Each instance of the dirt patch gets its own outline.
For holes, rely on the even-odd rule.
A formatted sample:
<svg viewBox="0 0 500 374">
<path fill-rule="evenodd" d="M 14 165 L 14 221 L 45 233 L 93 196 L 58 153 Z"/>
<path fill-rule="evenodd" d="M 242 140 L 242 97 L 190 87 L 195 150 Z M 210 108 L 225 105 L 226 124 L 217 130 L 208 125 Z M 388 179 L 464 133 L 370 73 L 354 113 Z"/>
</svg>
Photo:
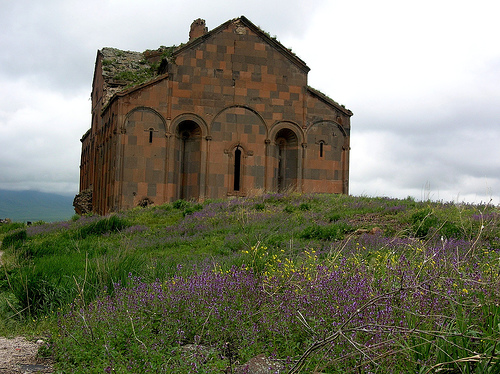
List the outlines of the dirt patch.
<svg viewBox="0 0 500 374">
<path fill-rule="evenodd" d="M 53 373 L 52 361 L 50 359 L 37 357 L 38 350 L 42 345 L 47 344 L 41 339 L 34 341 L 30 341 L 23 337 L 8 338 L 0 337 L 0 374 L 21 374 L 42 373 Z M 2 265 L 2 259 L 3 251 L 0 251 L 0 265 Z"/>
<path fill-rule="evenodd" d="M 45 343 L 42 339 L 35 342 L 30 341 L 23 337 L 8 338 L 0 337 L 0 374 L 16 374 L 21 373 L 25 374 L 32 373 L 52 373 L 53 369 L 51 360 L 46 358 L 38 358 L 37 353 L 40 347 Z"/>
</svg>

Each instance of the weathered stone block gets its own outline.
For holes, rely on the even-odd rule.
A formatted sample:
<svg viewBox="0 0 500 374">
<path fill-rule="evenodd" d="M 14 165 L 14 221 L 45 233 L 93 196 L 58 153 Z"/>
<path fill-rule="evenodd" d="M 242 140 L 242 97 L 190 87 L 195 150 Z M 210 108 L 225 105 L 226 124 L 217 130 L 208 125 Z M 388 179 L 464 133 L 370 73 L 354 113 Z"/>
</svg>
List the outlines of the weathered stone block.
<svg viewBox="0 0 500 374">
<path fill-rule="evenodd" d="M 161 48 L 143 53 L 105 48 L 97 53 L 92 95 L 92 127 L 82 138 L 82 153 L 80 169 L 80 191 L 92 190 L 92 210 L 102 214 L 139 205 L 159 204 L 182 198 L 192 200 L 230 196 L 243 196 L 256 190 L 348 193 L 350 126 L 350 111 L 307 85 L 308 67 L 304 62 L 245 18 L 241 17 L 227 22 L 212 31 L 208 31 L 203 20 L 195 20 L 191 28 L 189 42 L 178 48 Z M 154 63 L 161 65 L 156 73 L 144 76 L 145 63 Z"/>
</svg>

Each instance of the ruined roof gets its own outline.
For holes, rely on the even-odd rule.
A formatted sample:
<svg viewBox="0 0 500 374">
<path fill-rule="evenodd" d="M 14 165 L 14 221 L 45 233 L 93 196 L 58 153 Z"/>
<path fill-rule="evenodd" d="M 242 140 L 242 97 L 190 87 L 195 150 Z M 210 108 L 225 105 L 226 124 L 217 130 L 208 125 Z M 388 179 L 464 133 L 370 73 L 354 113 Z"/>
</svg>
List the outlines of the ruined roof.
<svg viewBox="0 0 500 374">
<path fill-rule="evenodd" d="M 155 50 L 147 50 L 143 52 L 127 51 L 106 47 L 98 52 L 102 58 L 102 74 L 104 79 L 103 94 L 103 108 L 107 105 L 112 96 L 133 87 L 137 88 L 147 82 L 153 81 L 160 75 L 166 73 L 166 66 L 165 62 L 185 50 L 196 46 L 215 34 L 220 32 L 232 24 L 241 25 L 250 29 L 279 51 L 288 59 L 306 73 L 310 70 L 306 63 L 289 49 L 283 46 L 277 39 L 254 24 L 245 17 L 241 17 L 229 20 L 210 31 L 204 27 L 204 20 L 198 19 L 194 23 L 202 21 L 203 31 L 200 35 L 192 37 L 190 32 L 190 40 L 185 44 L 167 47 L 162 46 Z M 336 102 L 326 95 L 308 85 L 308 91 L 328 104 L 333 106 L 350 116 L 352 112 Z"/>
<path fill-rule="evenodd" d="M 104 106 L 114 94 L 132 86 L 136 86 L 153 79 L 162 73 L 160 67 L 162 59 L 168 57 L 176 47 L 162 47 L 155 50 L 147 50 L 143 52 L 125 51 L 115 48 L 106 47 L 99 51 L 102 59 L 102 73 L 104 81 Z"/>
<path fill-rule="evenodd" d="M 108 79 L 116 79 L 116 75 L 124 71 L 137 71 L 143 68 L 147 61 L 146 61 L 142 52 L 129 51 L 125 51 L 114 48 L 106 47 L 99 51 L 102 56 L 103 76 Z"/>
<path fill-rule="evenodd" d="M 289 49 L 285 47 L 275 38 L 255 25 L 245 17 L 241 17 L 230 20 L 209 31 L 205 28 L 203 34 L 197 37 L 193 37 L 189 42 L 178 47 L 174 46 L 168 47 L 162 46 L 156 50 L 147 50 L 143 52 L 126 51 L 115 48 L 104 47 L 97 53 L 101 55 L 102 61 L 102 74 L 104 79 L 103 96 L 104 107 L 108 103 L 112 96 L 117 93 L 133 86 L 137 86 L 149 81 L 166 72 L 163 68 L 162 61 L 168 59 L 174 55 L 180 53 L 184 50 L 195 46 L 208 38 L 224 29 L 230 24 L 234 23 L 247 27 L 259 35 L 271 45 L 277 49 L 300 68 L 307 73 L 310 69 L 306 64 Z"/>
</svg>

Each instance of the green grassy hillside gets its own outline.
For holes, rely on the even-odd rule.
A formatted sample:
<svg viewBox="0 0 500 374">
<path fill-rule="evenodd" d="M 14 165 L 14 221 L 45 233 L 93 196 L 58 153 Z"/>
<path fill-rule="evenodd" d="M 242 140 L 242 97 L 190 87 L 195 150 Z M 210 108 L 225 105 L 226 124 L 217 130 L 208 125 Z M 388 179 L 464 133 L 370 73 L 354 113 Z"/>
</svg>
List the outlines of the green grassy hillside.
<svg viewBox="0 0 500 374">
<path fill-rule="evenodd" d="M 433 373 L 441 371 L 461 373 L 500 373 L 500 208 L 493 206 L 444 203 L 334 195 L 270 194 L 254 197 L 192 203 L 183 201 L 106 216 L 75 216 L 73 220 L 25 227 L 22 223 L 0 226 L 4 264 L 0 276 L 0 329 L 5 335 L 33 330 L 51 336 L 44 353 L 54 356 L 59 372 L 92 373 L 119 372 L 209 373 L 245 369 L 240 365 L 263 353 L 282 372 L 298 373 L 395 372 Z"/>
</svg>

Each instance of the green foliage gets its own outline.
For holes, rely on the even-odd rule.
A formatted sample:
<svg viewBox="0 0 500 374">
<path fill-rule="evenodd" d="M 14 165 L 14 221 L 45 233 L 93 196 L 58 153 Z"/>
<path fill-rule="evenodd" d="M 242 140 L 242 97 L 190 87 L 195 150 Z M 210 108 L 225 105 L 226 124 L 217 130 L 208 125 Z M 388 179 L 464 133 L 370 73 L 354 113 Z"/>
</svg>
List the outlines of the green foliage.
<svg viewBox="0 0 500 374">
<path fill-rule="evenodd" d="M 121 80 L 129 82 L 133 84 L 141 84 L 154 77 L 154 73 L 151 68 L 147 67 L 138 70 L 130 71 L 122 71 L 115 74 L 114 79 L 117 80 Z"/>
<path fill-rule="evenodd" d="M 420 372 L 444 370 L 468 373 L 494 373 L 498 367 L 500 316 L 498 291 L 500 238 L 500 212 L 498 207 L 460 205 L 392 199 L 332 195 L 269 194 L 255 197 L 207 201 L 200 203 L 179 200 L 170 204 L 140 208 L 108 217 L 76 216 L 66 223 L 0 228 L 5 265 L 0 269 L 0 332 L 29 320 L 43 321 L 56 313 L 66 314 L 72 303 L 80 314 L 76 319 L 80 324 L 95 305 L 117 298 L 117 283 L 126 289 L 140 282 L 161 284 L 151 299 L 143 298 L 144 310 L 117 309 L 84 333 L 76 332 L 67 340 L 58 339 L 56 321 L 48 322 L 56 332 L 53 351 L 63 372 L 101 372 L 108 367 L 91 366 L 110 359 L 100 343 L 113 345 L 113 371 L 126 371 L 130 357 L 137 361 L 143 359 L 144 347 L 138 340 L 151 347 L 162 337 L 172 365 L 179 372 L 188 372 L 188 364 L 198 365 L 199 372 L 227 370 L 227 352 L 241 362 L 258 354 L 275 354 L 278 358 L 299 357 L 313 343 L 332 333 L 341 321 L 335 319 L 355 304 L 343 300 L 359 292 L 373 293 L 397 290 L 402 297 L 378 300 L 373 306 L 379 307 L 391 302 L 393 318 L 403 317 L 410 329 L 407 336 L 399 335 L 399 329 L 383 343 L 388 345 L 373 363 L 360 352 L 372 357 L 368 344 L 377 349 L 376 334 L 369 335 L 370 326 L 357 330 L 357 324 L 350 324 L 346 333 L 360 351 L 344 341 L 329 348 L 337 363 L 326 363 L 327 350 L 309 357 L 306 370 L 334 373 L 348 370 L 382 372 L 389 367 L 398 372 Z M 190 300 L 192 289 L 181 297 L 173 292 L 163 295 L 163 305 L 177 298 L 180 304 L 162 314 L 150 304 L 161 293 L 208 270 L 218 275 L 225 286 L 203 304 Z M 246 290 L 231 294 L 226 290 L 241 283 L 234 275 L 240 271 L 256 277 L 256 294 Z M 153 349 L 148 351 L 150 370 L 166 370 L 164 354 Z M 198 342 L 212 350 L 201 353 L 205 361 L 185 352 L 183 346 Z M 330 311 L 315 309 L 306 315 L 307 307 L 319 308 L 334 297 L 340 298 Z M 492 360 L 458 361 L 473 356 L 475 352 Z M 334 288 L 323 296 L 327 280 L 335 276 Z M 244 340 L 243 335 L 262 327 L 262 334 Z M 236 322 L 223 310 L 235 307 Z M 199 300 L 214 289 L 201 287 Z M 375 235 L 368 234 L 372 227 L 381 227 L 381 232 Z M 226 297 L 228 301 L 217 310 L 213 306 Z M 402 286 L 415 285 L 414 290 L 402 292 Z M 445 304 L 436 305 L 434 301 L 444 295 Z M 403 265 L 407 268 L 396 273 L 395 268 Z M 102 338 L 87 340 L 92 333 Z M 427 306 L 424 310 L 416 310 L 420 303 Z M 250 308 L 249 319 L 241 317 Z M 369 310 L 367 315 L 376 315 L 376 311 Z M 84 331 L 76 324 L 74 331 Z M 299 301 L 305 304 L 291 308 Z M 289 297 L 279 302 L 276 298 Z"/>
<path fill-rule="evenodd" d="M 422 332 L 418 334 L 412 334 L 407 341 L 401 342 L 412 355 L 412 361 L 417 363 L 415 368 L 420 372 L 430 372 L 429 367 L 437 372 L 441 371 L 467 373 L 497 373 L 500 368 L 500 346 L 499 348 L 500 324 L 496 323 L 500 317 L 500 306 L 488 303 L 483 308 L 483 313 L 469 313 L 461 305 L 457 303 L 453 320 L 443 326 L 437 331 L 431 326 L 422 324 L 422 318 L 408 314 L 410 325 Z M 478 315 L 487 318 L 487 323 L 477 324 Z M 488 331 L 480 330 L 485 327 Z M 481 351 L 483 354 L 476 353 Z"/>
<path fill-rule="evenodd" d="M 176 200 L 176 201 L 172 203 L 172 207 L 175 209 L 181 210 L 185 209 L 191 205 L 188 201 L 180 199 L 181 200 Z"/>
<path fill-rule="evenodd" d="M 2 241 L 2 245 L 1 248 L 7 248 L 11 246 L 18 247 L 27 239 L 27 234 L 25 229 L 19 229 L 10 234 L 5 235 Z"/>
<path fill-rule="evenodd" d="M 344 222 L 337 222 L 327 225 L 320 225 L 314 224 L 307 227 L 300 233 L 300 237 L 305 239 L 314 240 L 340 240 L 344 238 L 345 234 L 350 232 L 354 230 L 346 223 Z"/>
<path fill-rule="evenodd" d="M 107 59 L 103 59 L 102 61 L 102 65 L 105 66 L 114 65 L 112 64 L 116 63 L 116 60 Z"/>
<path fill-rule="evenodd" d="M 172 208 L 183 211 L 182 214 L 184 217 L 190 215 L 195 212 L 199 211 L 203 209 L 203 204 L 190 202 L 185 200 L 180 199 L 172 203 Z"/>
<path fill-rule="evenodd" d="M 194 204 L 194 205 L 186 207 L 183 212 L 183 216 L 189 215 L 195 212 L 199 211 L 203 209 L 203 205 L 201 204 Z"/>
<path fill-rule="evenodd" d="M 443 237 L 448 239 L 453 238 L 459 238 L 463 237 L 463 231 L 461 227 L 456 223 L 455 222 L 445 221 L 440 227 L 439 231 Z"/>
<path fill-rule="evenodd" d="M 334 212 L 328 215 L 329 222 L 335 222 L 341 219 L 342 217 L 342 215 L 338 213 Z"/>
<path fill-rule="evenodd" d="M 425 238 L 431 235 L 437 235 L 448 239 L 453 238 L 461 238 L 465 236 L 465 234 L 460 222 L 453 221 L 453 215 L 455 212 L 448 211 L 445 215 L 443 212 L 436 211 L 430 207 L 425 207 L 427 208 L 420 209 L 411 214 L 412 229 L 416 237 L 421 238 Z"/>
<path fill-rule="evenodd" d="M 254 205 L 254 209 L 258 211 L 263 211 L 265 208 L 265 204 L 263 203 L 258 203 Z"/>
<path fill-rule="evenodd" d="M 20 309 L 25 311 L 31 315 L 37 315 L 41 313 L 50 313 L 55 308 L 60 308 L 67 299 L 64 295 L 67 292 L 60 286 L 61 278 L 59 277 L 53 278 L 34 269 L 29 272 L 19 274 L 20 279 L 12 281 L 13 287 L 12 291 L 19 303 Z"/>
<path fill-rule="evenodd" d="M 24 228 L 25 226 L 25 224 L 24 223 L 16 222 L 12 222 L 8 223 L 0 224 L 0 235 L 20 228 Z"/>
<path fill-rule="evenodd" d="M 303 203 L 301 203 L 298 208 L 299 208 L 300 211 L 307 211 L 311 210 L 311 204 L 307 202 Z"/>
<path fill-rule="evenodd" d="M 162 47 L 163 51 L 161 55 L 161 58 L 164 59 L 168 59 L 172 56 L 174 51 L 178 48 L 176 45 L 172 45 L 174 46 L 166 47 Z"/>
<path fill-rule="evenodd" d="M 115 215 L 105 218 L 103 218 L 95 222 L 93 222 L 79 229 L 76 234 L 79 238 L 84 239 L 91 235 L 101 235 L 109 233 L 118 232 L 128 227 L 130 225 L 126 220 Z"/>
<path fill-rule="evenodd" d="M 436 228 L 438 224 L 438 218 L 434 214 L 431 208 L 425 208 L 417 211 L 412 214 L 411 217 L 412 228 L 416 237 L 423 238 L 427 236 L 432 228 Z"/>
</svg>

